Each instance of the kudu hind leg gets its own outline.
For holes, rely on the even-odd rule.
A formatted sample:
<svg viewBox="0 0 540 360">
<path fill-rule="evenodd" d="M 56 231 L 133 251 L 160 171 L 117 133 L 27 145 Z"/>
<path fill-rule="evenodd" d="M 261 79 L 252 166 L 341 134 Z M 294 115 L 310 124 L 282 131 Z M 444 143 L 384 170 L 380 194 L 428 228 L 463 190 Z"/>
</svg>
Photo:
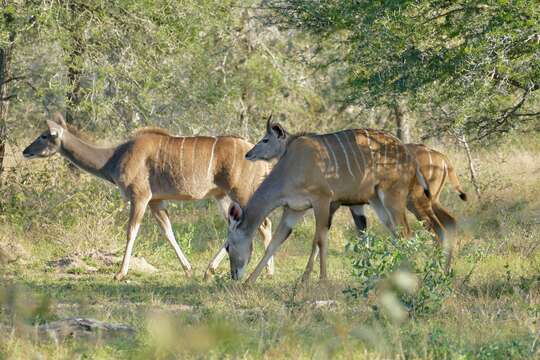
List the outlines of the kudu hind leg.
<svg viewBox="0 0 540 360">
<path fill-rule="evenodd" d="M 141 196 L 133 197 L 131 198 L 130 213 L 127 229 L 127 241 L 120 271 L 115 276 L 115 280 L 121 280 L 128 274 L 129 265 L 134 243 L 147 205 L 149 200 L 150 196 L 145 197 Z"/>
<path fill-rule="evenodd" d="M 411 231 L 406 216 L 406 201 L 407 195 L 402 190 L 384 191 L 377 189 L 377 198 L 382 209 L 377 212 L 382 211 L 387 215 L 387 225 L 389 227 L 395 238 L 399 237 L 399 231 L 401 231 L 401 235 L 407 238 L 411 236 Z"/>
<path fill-rule="evenodd" d="M 226 239 L 225 241 L 218 251 L 214 256 L 210 262 L 205 272 L 204 277 L 204 281 L 210 278 L 226 255 L 227 254 L 226 249 Z M 229 207 L 231 203 L 231 199 L 227 196 L 216 199 L 219 208 L 222 215 L 227 223 L 228 211 Z"/>
<path fill-rule="evenodd" d="M 367 228 L 367 219 L 365 215 L 365 212 L 364 205 L 356 205 L 354 206 L 350 206 L 350 212 L 353 218 L 357 231 L 360 236 L 364 235 L 365 232 Z"/>
<path fill-rule="evenodd" d="M 329 229 L 331 225 L 331 214 L 332 210 L 329 203 L 322 201 L 313 206 L 316 222 L 316 229 L 311 252 L 306 268 L 302 277 L 302 281 L 304 282 L 308 281 L 313 268 L 315 260 L 319 252 L 320 272 L 319 276 L 321 281 L 327 280 L 327 268 L 326 264 L 327 256 L 328 241 L 327 237 Z"/>
<path fill-rule="evenodd" d="M 151 201 L 149 205 L 150 205 L 151 210 L 163 233 L 173 248 L 187 276 L 191 276 L 192 269 L 190 264 L 187 258 L 176 241 L 168 213 L 166 209 L 165 202 L 161 201 Z"/>
<path fill-rule="evenodd" d="M 260 226 L 259 226 L 258 230 L 263 242 L 265 250 L 267 249 L 272 239 L 271 224 L 272 224 L 269 218 L 266 218 Z M 266 267 L 267 273 L 269 276 L 273 276 L 275 271 L 274 258 L 273 256 L 269 258 Z"/>
<path fill-rule="evenodd" d="M 410 209 L 416 216 L 419 220 L 423 222 L 427 229 L 434 233 L 437 244 L 442 247 L 446 258 L 446 270 L 447 272 L 450 268 L 452 257 L 452 249 L 451 236 L 446 236 L 447 229 L 445 227 L 446 223 L 437 216 L 435 209 L 439 210 L 436 204 L 422 197 L 420 198 L 415 198 Z M 452 218 L 455 224 L 455 220 L 451 215 L 447 214 Z M 450 228 L 453 225 L 449 224 Z"/>
</svg>

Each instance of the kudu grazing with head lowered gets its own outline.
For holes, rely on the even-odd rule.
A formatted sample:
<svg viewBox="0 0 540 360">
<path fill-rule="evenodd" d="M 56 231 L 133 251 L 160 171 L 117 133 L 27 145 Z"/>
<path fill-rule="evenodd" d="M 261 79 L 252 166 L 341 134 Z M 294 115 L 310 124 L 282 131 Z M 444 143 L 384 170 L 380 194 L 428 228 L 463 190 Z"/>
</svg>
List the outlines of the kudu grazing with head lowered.
<svg viewBox="0 0 540 360">
<path fill-rule="evenodd" d="M 44 132 L 23 151 L 23 155 L 27 158 L 49 157 L 58 153 L 83 170 L 118 186 L 123 197 L 130 202 L 130 212 L 127 230 L 127 241 L 120 271 L 114 276 L 118 281 L 126 276 L 133 247 L 146 207 L 149 206 L 163 233 L 172 246 L 186 274 L 191 275 L 191 265 L 176 241 L 166 208 L 166 200 L 197 200 L 215 197 L 225 217 L 231 200 L 245 204 L 269 170 L 266 163 L 255 164 L 244 159 L 244 154 L 253 145 L 241 138 L 228 136 L 212 137 L 180 137 L 172 136 L 162 129 L 140 129 L 129 140 L 116 146 L 101 148 L 83 141 L 71 131 L 60 114 L 55 114 L 55 121 L 47 120 L 48 130 Z M 257 227 L 267 247 L 271 237 L 271 224 L 269 219 L 262 219 Z M 205 276 L 213 272 L 226 253 L 224 245 L 213 259 L 207 269 Z M 269 273 L 273 273 L 273 262 L 268 265 Z"/>
<path fill-rule="evenodd" d="M 456 219 L 439 203 L 439 198 L 447 177 L 460 198 L 465 201 L 467 197 L 454 171 L 452 164 L 445 155 L 422 144 L 405 144 L 406 148 L 415 158 L 428 184 L 431 194 L 431 206 L 439 222 L 443 224 L 444 228 L 452 233 L 456 226 Z M 285 152 L 288 141 L 292 135 L 279 123 L 271 122 L 271 115 L 267 120 L 266 133 L 263 137 L 246 155 L 246 159 L 253 161 L 261 160 L 268 161 L 281 158 Z M 437 224 L 433 224 L 432 220 L 426 215 L 426 211 L 418 210 L 415 205 L 424 203 L 423 187 L 417 183 L 408 197 L 407 208 L 430 230 L 435 231 Z M 363 205 L 354 205 L 350 210 L 357 229 L 361 234 L 367 227 L 367 220 L 364 214 Z M 414 201 L 413 196 L 422 197 L 418 201 Z"/>
<path fill-rule="evenodd" d="M 255 281 L 265 264 L 290 234 L 294 225 L 308 209 L 313 208 L 316 221 L 316 228 L 310 256 L 302 280 L 307 280 L 312 270 L 315 259 L 320 248 L 320 279 L 326 279 L 327 236 L 333 213 L 342 205 L 351 206 L 354 210 L 357 205 L 371 204 L 380 218 L 396 237 L 400 229 L 406 237 L 411 233 L 406 218 L 405 209 L 408 195 L 417 182 L 422 185 L 423 199 L 416 198 L 418 208 L 430 212 L 430 216 L 435 217 L 429 205 L 429 188 L 414 158 L 397 138 L 384 132 L 370 129 L 354 129 L 324 135 L 310 134 L 290 135 L 278 156 L 279 160 L 245 206 L 233 202 L 229 210 L 229 225 L 227 247 L 231 265 L 231 276 L 235 279 L 241 278 L 251 257 L 252 241 L 256 228 L 271 211 L 280 206 L 284 207 L 282 218 L 263 257 L 245 283 L 251 283 Z"/>
</svg>

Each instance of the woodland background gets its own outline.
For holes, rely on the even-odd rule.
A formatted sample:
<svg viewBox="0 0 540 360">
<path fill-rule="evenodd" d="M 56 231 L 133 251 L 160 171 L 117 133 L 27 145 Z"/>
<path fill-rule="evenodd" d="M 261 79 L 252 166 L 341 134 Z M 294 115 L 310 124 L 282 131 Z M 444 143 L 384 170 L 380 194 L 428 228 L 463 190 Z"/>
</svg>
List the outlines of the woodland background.
<svg viewBox="0 0 540 360">
<path fill-rule="evenodd" d="M 0 358 L 51 357 L 55 358 L 182 357 L 277 357 L 300 353 L 302 357 L 414 358 L 533 357 L 540 351 L 540 241 L 540 6 L 533 0 L 444 1 L 269 0 L 265 1 L 161 0 L 86 1 L 78 0 L 1 0 L 0 43 L 0 331 Z M 366 249 L 359 247 L 349 215 L 340 212 L 331 235 L 333 283 L 300 289 L 292 285 L 306 262 L 314 221 L 307 217 L 277 257 L 277 276 L 246 292 L 230 284 L 225 270 L 209 283 L 186 279 L 151 219 L 146 219 L 134 251 L 161 270 L 158 274 L 131 274 L 131 283 L 115 283 L 111 278 L 118 264 L 103 263 L 95 252 L 121 254 L 127 213 L 118 193 L 111 187 L 69 166 L 61 159 L 24 162 L 20 151 L 45 128 L 44 120 L 57 110 L 98 144 L 118 143 L 139 126 L 161 126 L 176 134 L 237 134 L 255 142 L 262 134 L 269 113 L 291 130 L 325 132 L 346 128 L 371 127 L 391 131 L 407 142 L 424 142 L 449 155 L 470 195 L 469 203 L 462 203 L 450 190 L 443 194 L 443 201 L 460 220 L 455 273 L 449 278 L 426 266 L 420 272 L 433 280 L 422 295 L 437 306 L 416 307 L 401 298 L 408 320 L 384 314 L 380 290 L 396 268 L 372 266 L 358 272 L 359 250 L 394 265 L 402 257 L 432 251 L 431 240 L 398 249 Z M 213 202 L 172 204 L 174 232 L 200 273 L 227 233 Z M 48 322 L 74 316 L 87 316 L 130 325 L 138 335 L 121 339 L 41 340 L 35 329 Z M 387 234 L 372 215 L 374 241 L 384 244 Z M 365 296 L 351 295 L 360 284 L 373 284 Z M 320 300 L 331 301 L 330 309 L 317 307 Z M 356 251 L 345 251 L 346 244 L 357 244 Z"/>
</svg>

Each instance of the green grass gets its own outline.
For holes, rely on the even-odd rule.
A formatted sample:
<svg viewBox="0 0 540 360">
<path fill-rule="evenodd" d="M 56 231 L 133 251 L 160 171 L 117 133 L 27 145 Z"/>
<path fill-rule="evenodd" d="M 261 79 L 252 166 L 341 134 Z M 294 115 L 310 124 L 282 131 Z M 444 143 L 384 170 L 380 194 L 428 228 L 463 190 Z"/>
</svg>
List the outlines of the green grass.
<svg viewBox="0 0 540 360">
<path fill-rule="evenodd" d="M 193 278 L 186 278 L 170 246 L 161 235 L 153 220 L 147 213 L 135 246 L 134 255 L 144 258 L 159 269 L 158 274 L 129 273 L 127 281 L 117 282 L 112 279 L 119 265 L 106 266 L 88 257 L 83 257 L 87 264 L 98 268 L 94 274 L 78 268 L 66 272 L 50 266 L 50 261 L 78 253 L 83 255 L 95 251 L 123 253 L 127 209 L 114 189 L 86 175 L 75 175 L 61 160 L 25 162 L 6 176 L 0 219 L 0 244 L 20 244 L 27 252 L 18 260 L 0 265 L 0 359 L 55 358 L 139 359 L 158 358 L 380 358 L 485 359 L 532 358 L 540 356 L 540 169 L 536 147 L 516 152 L 505 148 L 505 161 L 501 163 L 499 154 L 488 152 L 481 153 L 481 178 L 485 186 L 482 200 L 476 200 L 463 172 L 460 177 L 471 196 L 469 203 L 463 203 L 448 188 L 443 194 L 443 202 L 460 219 L 460 230 L 456 240 L 455 275 L 452 279 L 449 293 L 435 312 L 421 313 L 398 323 L 380 310 L 380 293 L 376 290 L 367 297 L 354 298 L 344 293 L 344 289 L 361 285 L 353 275 L 351 254 L 345 254 L 345 244 L 357 236 L 347 210 L 339 210 L 330 234 L 329 281 L 321 285 L 317 280 L 317 270 L 307 286 L 296 283 L 307 261 L 313 232 L 313 215 L 307 215 L 277 254 L 275 278 L 262 277 L 252 288 L 245 289 L 228 279 L 228 263 L 224 262 L 214 279 L 202 282 L 202 275 L 211 257 L 226 236 L 226 228 L 213 202 L 177 203 L 170 207 L 175 232 L 195 269 Z M 67 339 L 58 341 L 38 339 L 33 328 L 45 322 L 74 316 L 130 325 L 136 329 L 136 336 L 111 339 Z M 370 212 L 369 223 L 374 233 L 383 236 L 386 232 Z M 314 304 L 318 300 L 336 300 L 335 306 L 317 308 Z M 449 154 L 456 165 L 464 163 L 460 154 Z M 257 241 L 254 260 L 262 255 L 261 243 Z"/>
</svg>

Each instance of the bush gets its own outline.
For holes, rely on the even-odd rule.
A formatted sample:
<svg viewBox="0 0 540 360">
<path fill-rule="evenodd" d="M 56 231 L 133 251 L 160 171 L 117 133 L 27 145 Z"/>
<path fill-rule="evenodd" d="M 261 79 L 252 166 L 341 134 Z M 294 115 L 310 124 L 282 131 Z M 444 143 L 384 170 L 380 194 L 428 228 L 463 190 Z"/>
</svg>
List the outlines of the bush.
<svg viewBox="0 0 540 360">
<path fill-rule="evenodd" d="M 440 247 L 436 245 L 431 235 L 424 231 L 420 231 L 410 238 L 394 242 L 390 237 L 378 238 L 368 231 L 361 239 L 357 238 L 346 245 L 346 249 L 352 260 L 353 274 L 360 284 L 356 287 L 350 287 L 344 291 L 355 299 L 361 296 L 368 298 L 371 294 L 380 295 L 381 291 L 392 291 L 401 304 L 412 316 L 422 313 L 428 313 L 433 312 L 440 308 L 443 299 L 451 293 L 453 272 L 445 272 L 446 258 L 444 252 Z"/>
</svg>

